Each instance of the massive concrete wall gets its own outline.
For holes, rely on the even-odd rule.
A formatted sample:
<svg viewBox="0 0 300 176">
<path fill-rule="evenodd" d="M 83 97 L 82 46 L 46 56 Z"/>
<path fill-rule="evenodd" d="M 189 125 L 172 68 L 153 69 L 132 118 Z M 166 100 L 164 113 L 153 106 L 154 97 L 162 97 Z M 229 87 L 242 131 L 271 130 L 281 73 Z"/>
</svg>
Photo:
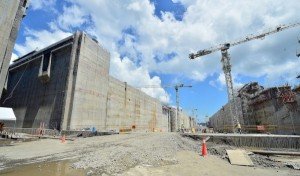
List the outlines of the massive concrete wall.
<svg viewBox="0 0 300 176">
<path fill-rule="evenodd" d="M 83 34 L 81 40 L 80 47 L 79 45 L 78 67 L 75 72 L 76 76 L 76 81 L 74 89 L 74 99 L 73 97 L 70 125 L 67 129 L 81 129 L 85 127 L 93 126 L 102 131 L 105 130 L 105 124 L 107 111 L 106 107 L 108 90 L 110 53 L 104 49 L 96 42 L 90 38 Z"/>
<path fill-rule="evenodd" d="M 70 57 L 72 46 L 72 38 L 69 38 L 57 45 L 51 46 L 33 54 L 26 56 L 10 66 L 8 80 L 7 93 L 3 94 L 1 101 L 1 106 L 12 107 L 17 118 L 16 127 L 25 128 L 35 128 L 39 127 L 41 123 L 44 123 L 46 128 L 56 129 L 60 129 L 64 104 L 64 98 L 68 72 L 68 67 L 70 63 Z M 51 73 L 47 76 L 51 76 L 49 82 L 42 82 L 39 75 L 41 69 L 47 70 L 50 66 Z"/>
<path fill-rule="evenodd" d="M 169 126 L 170 131 L 174 132 L 178 131 L 182 129 L 188 129 L 196 128 L 197 123 L 195 119 L 190 116 L 186 115 L 188 114 L 181 110 L 179 112 L 179 116 L 177 119 L 177 109 L 175 108 L 170 107 L 169 110 L 170 117 L 169 122 L 170 128 Z M 177 124 L 178 123 L 180 124 Z"/>
<path fill-rule="evenodd" d="M 281 134 L 300 134 L 300 96 L 299 92 L 293 92 L 295 95 L 295 101 L 291 102 L 284 102 L 280 94 L 285 88 L 284 87 L 280 88 L 274 88 L 267 89 L 261 92 L 256 96 L 245 101 L 239 97 L 237 97 L 238 100 L 237 105 L 239 106 L 238 111 L 242 128 L 245 132 L 259 132 L 256 127 L 259 125 L 263 125 L 265 128 L 264 132 L 267 132 Z M 228 103 L 211 117 L 209 121 L 211 126 L 217 131 L 223 132 L 224 131 L 231 132 L 230 128 L 233 127 L 231 122 L 229 105 Z M 247 106 L 243 106 L 243 104 L 247 104 Z"/>
<path fill-rule="evenodd" d="M 25 14 L 26 7 L 27 5 L 27 1 L 25 0 L 1 0 L 0 3 L 0 58 L 0 97 L 1 97 L 3 89 L 4 86 L 6 81 L 9 64 L 10 62 L 13 49 L 17 36 L 21 20 Z"/>
<path fill-rule="evenodd" d="M 1 100 L 1 105 L 13 108 L 17 117 L 16 127 L 25 128 L 39 128 L 42 123 L 47 128 L 65 130 L 76 130 L 89 127 L 96 127 L 98 131 L 128 129 L 136 131 L 168 131 L 169 123 L 168 115 L 165 115 L 162 110 L 162 105 L 159 101 L 132 87 L 109 76 L 109 53 L 105 50 L 95 41 L 88 37 L 83 33 L 78 32 L 70 37 L 39 51 L 23 57 L 10 66 L 7 91 Z"/>
<path fill-rule="evenodd" d="M 233 117 L 231 114 L 230 108 L 230 104 L 228 103 L 225 105 L 212 116 L 209 120 L 211 126 L 213 126 L 216 131 L 217 131 L 224 132 L 222 131 L 228 132 L 232 132 L 234 128 L 233 121 Z M 238 97 L 236 97 L 235 102 L 236 100 L 237 112 L 237 117 L 241 125 L 245 125 L 243 115 L 241 104 L 241 99 Z"/>
<path fill-rule="evenodd" d="M 162 113 L 162 104 L 158 100 L 151 97 L 147 95 L 139 90 L 132 87 L 110 76 L 109 83 L 109 89 L 107 103 L 107 115 L 106 126 L 108 130 L 130 129 L 136 131 L 168 131 L 168 116 Z"/>
<path fill-rule="evenodd" d="M 281 98 L 277 98 L 276 96 L 273 97 L 267 101 L 263 101 L 258 104 L 254 104 L 250 107 L 253 113 L 249 118 L 253 119 L 252 124 L 255 125 L 265 125 L 267 129 L 266 129 L 268 132 L 282 134 L 300 134 L 300 95 L 298 95 L 300 94 L 296 95 L 296 101 L 292 103 L 283 103 Z"/>
</svg>

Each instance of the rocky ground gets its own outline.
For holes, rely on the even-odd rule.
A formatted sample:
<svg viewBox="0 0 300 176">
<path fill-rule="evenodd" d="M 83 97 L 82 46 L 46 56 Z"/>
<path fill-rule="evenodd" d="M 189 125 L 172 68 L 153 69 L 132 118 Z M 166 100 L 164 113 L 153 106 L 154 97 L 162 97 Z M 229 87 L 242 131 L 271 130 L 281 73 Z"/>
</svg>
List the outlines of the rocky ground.
<svg viewBox="0 0 300 176">
<path fill-rule="evenodd" d="M 203 166 L 203 171 L 206 171 L 208 175 L 216 175 L 226 173 L 233 175 L 240 173 L 243 175 L 247 175 L 244 171 L 249 169 L 249 175 L 257 174 L 284 175 L 300 175 L 298 171 L 288 166 L 287 162 L 265 156 L 252 154 L 250 156 L 256 167 L 230 166 L 226 153 L 226 149 L 233 149 L 235 148 L 227 144 L 222 144 L 208 143 L 208 150 L 210 155 L 206 159 L 200 156 L 201 142 L 188 138 L 182 137 L 176 133 L 134 133 L 132 134 L 124 134 L 108 136 L 101 136 L 86 138 L 79 138 L 74 141 L 66 141 L 66 143 L 61 143 L 61 141 L 52 139 L 45 139 L 37 141 L 18 143 L 8 146 L 0 147 L 0 168 L 5 170 L 7 168 L 15 168 L 16 166 L 31 163 L 37 163 L 61 160 L 67 160 L 70 162 L 69 166 L 74 169 L 84 170 L 87 175 L 182 175 L 190 172 L 189 176 L 199 174 L 198 168 Z M 216 167 L 211 163 L 217 163 Z M 185 166 L 191 170 L 185 170 Z"/>
</svg>

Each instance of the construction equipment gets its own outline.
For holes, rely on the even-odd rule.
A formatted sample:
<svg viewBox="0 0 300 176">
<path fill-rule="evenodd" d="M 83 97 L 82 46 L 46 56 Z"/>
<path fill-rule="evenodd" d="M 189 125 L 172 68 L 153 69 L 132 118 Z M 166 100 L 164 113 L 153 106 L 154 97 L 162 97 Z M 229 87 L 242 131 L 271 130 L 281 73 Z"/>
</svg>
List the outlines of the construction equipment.
<svg viewBox="0 0 300 176">
<path fill-rule="evenodd" d="M 180 121 L 179 114 L 179 88 L 183 88 L 185 87 L 189 88 L 193 87 L 191 85 L 177 84 L 175 85 L 170 85 L 160 86 L 154 85 L 150 85 L 139 87 L 140 88 L 175 88 L 176 96 L 176 118 L 177 116 L 176 122 L 177 120 L 176 129 L 179 130 L 180 130 L 180 124 L 179 126 Z"/>
<path fill-rule="evenodd" d="M 198 57 L 207 55 L 217 51 L 221 51 L 222 56 L 221 61 L 223 66 L 223 70 L 227 87 L 228 98 L 230 103 L 230 108 L 232 119 L 233 132 L 234 130 L 235 132 L 234 127 L 239 123 L 237 115 L 237 110 L 234 93 L 232 78 L 231 73 L 230 54 L 229 56 L 228 50 L 230 47 L 244 43 L 252 40 L 259 39 L 263 39 L 267 36 L 287 29 L 295 27 L 300 26 L 300 23 L 292 23 L 294 24 L 282 25 L 281 25 L 275 28 L 276 29 L 271 29 L 266 32 L 261 32 L 263 33 L 249 35 L 244 38 L 231 42 L 218 45 L 207 49 L 201 50 L 195 53 L 191 53 L 189 56 L 190 59 L 194 59 Z"/>
</svg>

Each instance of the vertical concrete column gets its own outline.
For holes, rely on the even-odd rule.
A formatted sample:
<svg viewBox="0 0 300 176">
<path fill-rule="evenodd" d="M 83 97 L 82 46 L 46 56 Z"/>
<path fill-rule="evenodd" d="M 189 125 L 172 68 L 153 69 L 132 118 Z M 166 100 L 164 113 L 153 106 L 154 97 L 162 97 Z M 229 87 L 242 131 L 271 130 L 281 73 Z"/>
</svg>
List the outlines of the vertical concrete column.
<svg viewBox="0 0 300 176">
<path fill-rule="evenodd" d="M 68 69 L 68 73 L 66 85 L 64 102 L 63 105 L 63 115 L 61 123 L 61 130 L 66 130 L 70 129 L 70 124 L 72 109 L 73 100 L 74 96 L 74 92 L 75 80 L 76 74 L 74 74 L 74 72 L 77 66 L 76 62 L 78 62 L 79 47 L 80 47 L 79 41 L 80 37 L 81 37 L 80 32 L 76 32 L 73 37 L 74 37 L 73 42 L 70 60 L 70 63 L 67 69 Z"/>
</svg>

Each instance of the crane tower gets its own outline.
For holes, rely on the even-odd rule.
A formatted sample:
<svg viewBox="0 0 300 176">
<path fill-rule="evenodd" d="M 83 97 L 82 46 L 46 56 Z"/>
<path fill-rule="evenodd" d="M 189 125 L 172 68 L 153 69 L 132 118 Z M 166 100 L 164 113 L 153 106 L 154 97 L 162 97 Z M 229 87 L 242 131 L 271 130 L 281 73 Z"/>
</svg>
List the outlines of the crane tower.
<svg viewBox="0 0 300 176">
<path fill-rule="evenodd" d="M 266 32 L 264 32 L 256 34 L 252 34 L 245 37 L 239 40 L 238 40 L 231 42 L 218 45 L 207 49 L 201 50 L 195 53 L 191 53 L 189 56 L 190 59 L 194 59 L 198 57 L 207 55 L 220 50 L 222 55 L 221 62 L 223 66 L 222 68 L 225 76 L 225 79 L 227 87 L 228 98 L 230 106 L 231 117 L 232 121 L 233 129 L 234 132 L 234 126 L 239 123 L 237 115 L 237 110 L 235 98 L 231 73 L 231 69 L 230 56 L 228 52 L 228 49 L 233 46 L 241 44 L 252 40 L 259 39 L 263 39 L 267 36 L 287 29 L 300 26 L 300 23 L 291 23 L 293 24 L 284 25 L 280 25 L 273 29 L 271 29 Z"/>
<path fill-rule="evenodd" d="M 176 96 L 176 119 L 177 117 L 176 122 L 177 122 L 176 125 L 176 129 L 179 130 L 180 130 L 180 126 L 179 122 L 180 124 L 179 111 L 179 88 L 183 88 L 185 87 L 189 88 L 193 87 L 191 85 L 177 84 L 175 85 L 167 85 L 161 86 L 151 85 L 139 87 L 140 88 L 168 88 L 172 87 L 170 88 L 175 88 Z"/>
</svg>

